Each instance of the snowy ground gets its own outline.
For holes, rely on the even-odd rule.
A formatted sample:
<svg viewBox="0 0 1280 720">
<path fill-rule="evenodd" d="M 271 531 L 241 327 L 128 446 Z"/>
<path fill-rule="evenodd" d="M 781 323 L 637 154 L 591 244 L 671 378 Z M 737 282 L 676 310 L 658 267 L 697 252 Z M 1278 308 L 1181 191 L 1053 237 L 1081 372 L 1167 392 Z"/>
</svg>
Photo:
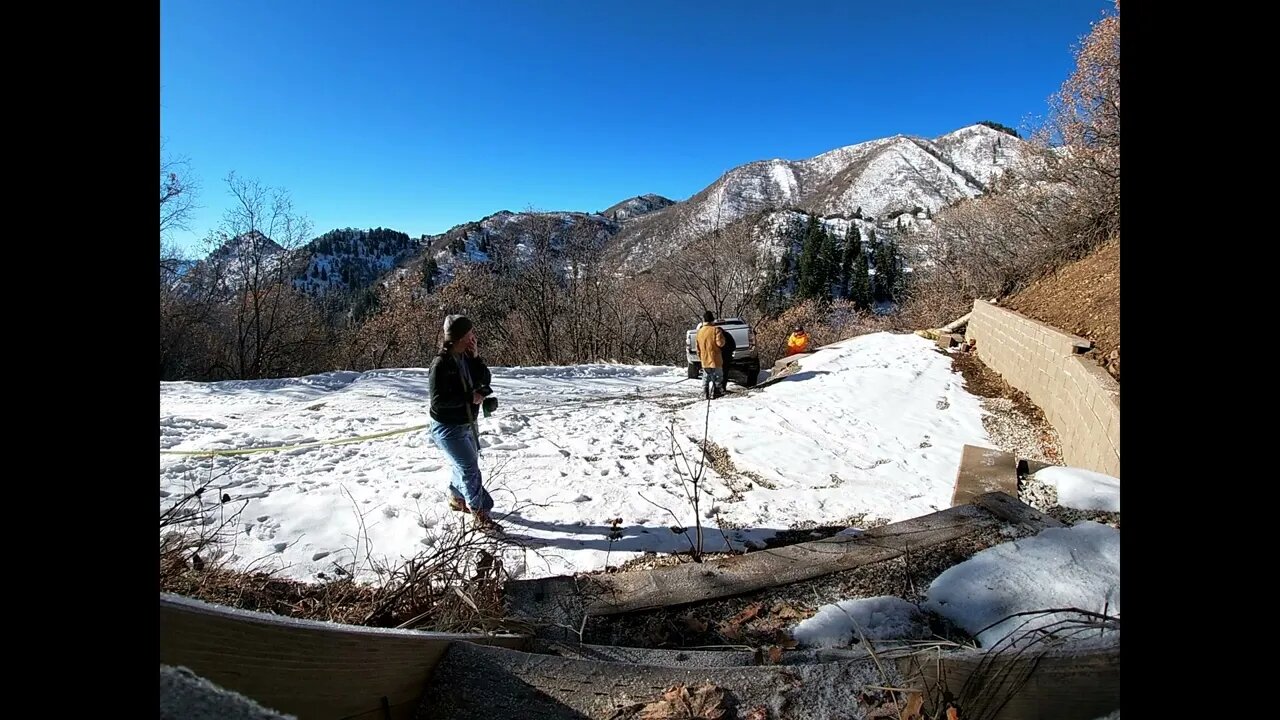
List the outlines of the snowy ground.
<svg viewBox="0 0 1280 720">
<path fill-rule="evenodd" d="M 733 543 L 757 541 L 799 523 L 837 524 L 861 516 L 895 521 L 947 507 L 963 444 L 990 445 L 982 426 L 980 404 L 929 341 L 913 335 L 877 334 L 839 343 L 807 357 L 800 372 L 765 388 L 736 392 L 711 404 L 709 438 L 726 449 L 737 470 L 755 474 L 723 477 L 708 468 L 703 515 L 718 514 Z M 533 547 L 507 559 L 506 569 L 532 577 L 603 568 L 643 554 L 688 549 L 665 506 L 690 525 L 693 515 L 683 497 L 669 429 L 673 421 L 680 446 L 693 457 L 707 417 L 699 381 L 685 380 L 683 368 L 591 365 L 570 367 L 493 369 L 500 405 L 493 417 L 481 421 L 482 469 L 507 533 Z M 424 430 L 382 439 L 214 459 L 166 455 L 160 457 L 161 509 L 214 475 L 207 504 L 229 494 L 228 509 L 248 503 L 238 521 L 232 559 L 240 566 L 272 567 L 287 577 L 310 580 L 357 555 L 392 559 L 415 554 L 446 524 L 462 521 L 445 506 L 450 467 Z M 285 380 L 160 384 L 160 450 L 200 450 L 292 445 L 388 431 L 428 423 L 425 368 L 356 373 L 340 372 Z M 622 539 L 610 544 L 608 519 L 622 517 Z M 718 530 L 707 533 L 707 550 L 724 549 Z"/>
<path fill-rule="evenodd" d="M 945 617 L 976 638 L 981 647 L 1020 645 L 1035 631 L 1051 633 L 1061 641 L 1118 641 L 1118 629 L 1084 629 L 1080 623 L 1086 616 L 1072 612 L 1044 613 L 1040 611 L 1071 608 L 1120 617 L 1120 531 L 1088 520 L 1068 528 L 1050 528 L 1028 538 L 994 546 L 943 572 L 931 583 L 922 607 Z M 816 615 L 794 626 L 793 636 L 807 647 L 847 647 L 859 643 L 859 631 L 872 641 L 920 639 L 929 635 L 929 629 L 917 607 L 897 597 L 856 598 L 821 607 Z"/>
<path fill-rule="evenodd" d="M 1120 512 L 1120 483 L 1119 479 L 1100 473 L 1079 468 L 1065 467 L 1048 467 L 1034 474 L 1035 479 L 1057 490 L 1057 503 L 1064 507 L 1081 510 L 1092 510 L 1108 512 Z"/>
<path fill-rule="evenodd" d="M 945 571 L 930 585 L 924 607 L 946 616 L 988 648 L 1002 642 L 1015 643 L 1035 629 L 1050 631 L 1060 637 L 1077 640 L 1102 636 L 1100 631 L 1082 631 L 1072 623 L 1082 617 L 1073 612 L 1009 617 L 1016 614 L 1068 608 L 1120 617 L 1120 530 L 1087 520 L 1071 527 L 1045 529 L 1033 537 L 992 547 Z"/>
</svg>

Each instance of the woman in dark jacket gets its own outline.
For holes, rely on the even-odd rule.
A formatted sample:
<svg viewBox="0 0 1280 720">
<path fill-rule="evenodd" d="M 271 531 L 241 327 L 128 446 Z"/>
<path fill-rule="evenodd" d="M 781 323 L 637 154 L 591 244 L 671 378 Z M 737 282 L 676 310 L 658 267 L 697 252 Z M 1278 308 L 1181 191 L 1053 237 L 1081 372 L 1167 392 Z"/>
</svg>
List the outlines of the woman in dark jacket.
<svg viewBox="0 0 1280 720">
<path fill-rule="evenodd" d="M 479 464 L 479 447 L 476 420 L 482 405 L 492 393 L 490 371 L 475 353 L 477 340 L 472 322 L 463 315 L 451 315 L 445 319 L 441 351 L 431 364 L 429 375 L 430 415 L 433 421 L 431 431 L 434 441 L 451 460 L 454 467 L 454 476 L 449 488 L 451 509 L 472 513 L 480 525 L 493 526 L 489 513 L 495 503 L 483 486 Z"/>
</svg>

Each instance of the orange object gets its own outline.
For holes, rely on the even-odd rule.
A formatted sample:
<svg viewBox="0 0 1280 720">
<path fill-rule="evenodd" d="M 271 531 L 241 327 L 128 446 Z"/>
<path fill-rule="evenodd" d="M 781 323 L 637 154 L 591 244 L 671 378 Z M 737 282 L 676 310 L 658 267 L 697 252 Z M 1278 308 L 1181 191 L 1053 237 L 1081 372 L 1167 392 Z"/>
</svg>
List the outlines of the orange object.
<svg viewBox="0 0 1280 720">
<path fill-rule="evenodd" d="M 787 355 L 792 355 L 807 352 L 809 340 L 807 333 L 801 332 L 794 332 L 787 338 Z"/>
</svg>

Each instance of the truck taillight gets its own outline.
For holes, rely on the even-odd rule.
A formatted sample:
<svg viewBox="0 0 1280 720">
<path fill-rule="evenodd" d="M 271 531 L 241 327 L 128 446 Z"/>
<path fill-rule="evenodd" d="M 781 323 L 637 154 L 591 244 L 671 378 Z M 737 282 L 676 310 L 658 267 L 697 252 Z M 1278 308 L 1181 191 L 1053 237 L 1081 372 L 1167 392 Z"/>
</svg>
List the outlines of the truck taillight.
<svg viewBox="0 0 1280 720">
<path fill-rule="evenodd" d="M 748 327 L 748 346 L 754 346 L 755 342 L 755 335 L 753 327 Z"/>
</svg>

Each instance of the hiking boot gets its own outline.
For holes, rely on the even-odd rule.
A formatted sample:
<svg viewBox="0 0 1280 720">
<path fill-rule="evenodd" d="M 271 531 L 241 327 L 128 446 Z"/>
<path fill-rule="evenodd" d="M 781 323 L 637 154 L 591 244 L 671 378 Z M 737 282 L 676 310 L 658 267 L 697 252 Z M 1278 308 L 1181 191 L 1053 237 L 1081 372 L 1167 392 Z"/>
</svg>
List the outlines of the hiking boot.
<svg viewBox="0 0 1280 720">
<path fill-rule="evenodd" d="M 448 503 L 450 510 L 469 514 L 470 510 L 466 505 L 463 499 L 457 496 L 453 496 L 451 495 Z"/>
<path fill-rule="evenodd" d="M 502 534 L 502 529 L 491 517 L 487 511 L 476 511 L 472 513 L 476 527 L 482 532 L 488 534 Z"/>
</svg>

